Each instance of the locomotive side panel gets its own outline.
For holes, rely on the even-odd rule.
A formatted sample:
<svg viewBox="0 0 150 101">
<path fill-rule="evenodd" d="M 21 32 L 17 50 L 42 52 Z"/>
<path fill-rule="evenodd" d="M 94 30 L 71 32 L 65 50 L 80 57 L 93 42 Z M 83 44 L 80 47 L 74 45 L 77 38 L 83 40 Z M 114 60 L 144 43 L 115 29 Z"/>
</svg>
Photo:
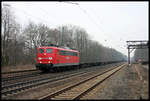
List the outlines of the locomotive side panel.
<svg viewBox="0 0 150 101">
<path fill-rule="evenodd" d="M 66 49 L 55 47 L 50 47 L 42 46 L 44 47 L 40 47 L 36 50 L 38 51 L 37 54 L 37 61 L 36 68 L 43 71 L 44 69 L 44 71 L 47 70 L 45 71 L 52 69 L 54 69 L 58 67 L 63 67 L 64 69 L 66 65 L 67 66 L 79 65 L 79 52 L 77 51 L 72 50 L 68 49 Z"/>
</svg>

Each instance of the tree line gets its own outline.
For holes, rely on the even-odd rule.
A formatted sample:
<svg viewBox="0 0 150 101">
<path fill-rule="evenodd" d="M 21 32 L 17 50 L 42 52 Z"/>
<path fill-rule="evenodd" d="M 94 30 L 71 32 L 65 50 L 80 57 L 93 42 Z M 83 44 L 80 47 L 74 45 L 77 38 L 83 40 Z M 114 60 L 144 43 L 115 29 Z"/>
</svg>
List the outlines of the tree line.
<svg viewBox="0 0 150 101">
<path fill-rule="evenodd" d="M 100 62 L 107 61 L 114 61 L 125 60 L 126 56 L 116 50 L 112 48 L 105 47 L 96 41 L 91 40 L 88 33 L 82 28 L 78 26 L 72 25 L 63 25 L 56 28 L 51 28 L 46 25 L 41 23 L 37 24 L 33 23 L 34 22 L 29 22 L 28 25 L 23 28 L 21 28 L 21 26 L 16 20 L 10 7 L 4 7 L 6 6 L 2 7 L 2 16 L 1 23 L 2 21 L 1 34 L 1 39 L 2 63 L 1 61 L 2 66 L 8 65 L 29 64 L 34 64 L 36 61 L 37 49 L 39 46 L 43 46 L 49 44 L 55 44 L 61 46 L 66 46 L 71 48 L 76 49 L 80 52 L 80 62 L 97 62 L 102 61 Z"/>
</svg>

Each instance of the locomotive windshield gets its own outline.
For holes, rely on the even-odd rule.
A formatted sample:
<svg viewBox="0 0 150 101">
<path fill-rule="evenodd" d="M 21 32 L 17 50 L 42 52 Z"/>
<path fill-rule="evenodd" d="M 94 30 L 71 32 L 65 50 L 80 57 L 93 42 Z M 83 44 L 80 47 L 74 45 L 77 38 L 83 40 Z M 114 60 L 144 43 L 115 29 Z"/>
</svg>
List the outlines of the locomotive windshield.
<svg viewBox="0 0 150 101">
<path fill-rule="evenodd" d="M 52 53 L 52 49 L 50 48 L 45 50 L 48 52 L 46 53 Z"/>
<path fill-rule="evenodd" d="M 44 53 L 44 49 L 39 49 L 39 53 Z"/>
</svg>

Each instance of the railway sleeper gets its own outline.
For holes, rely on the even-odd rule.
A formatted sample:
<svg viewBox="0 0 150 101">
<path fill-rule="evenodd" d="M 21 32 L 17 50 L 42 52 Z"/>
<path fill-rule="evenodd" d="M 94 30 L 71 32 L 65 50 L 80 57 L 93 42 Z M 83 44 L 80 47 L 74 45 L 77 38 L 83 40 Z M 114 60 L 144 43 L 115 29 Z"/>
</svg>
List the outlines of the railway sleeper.
<svg viewBox="0 0 150 101">
<path fill-rule="evenodd" d="M 120 69 L 116 68 L 116 69 L 110 71 L 103 75 L 101 75 L 88 81 L 89 82 L 86 82 L 75 88 L 73 88 L 69 90 L 68 91 L 53 97 L 56 99 L 58 98 L 59 99 L 63 97 L 64 98 L 65 96 L 65 99 L 75 99 L 82 95 L 82 93 L 83 95 L 85 91 L 86 92 L 90 89 L 91 89 L 97 85 L 108 77 L 110 76 L 118 70 Z M 79 92 L 77 93 L 72 93 L 74 92 Z M 69 95 L 71 92 L 72 94 L 69 96 Z M 86 85 L 87 85 L 87 87 L 83 86 Z"/>
</svg>

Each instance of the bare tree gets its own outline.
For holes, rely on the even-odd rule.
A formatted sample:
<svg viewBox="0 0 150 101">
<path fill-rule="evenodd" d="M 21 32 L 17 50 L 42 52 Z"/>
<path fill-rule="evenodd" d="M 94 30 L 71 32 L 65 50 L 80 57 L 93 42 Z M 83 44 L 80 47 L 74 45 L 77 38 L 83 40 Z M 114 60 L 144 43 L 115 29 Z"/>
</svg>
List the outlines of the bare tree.
<svg viewBox="0 0 150 101">
<path fill-rule="evenodd" d="M 17 40 L 18 34 L 20 31 L 20 26 L 15 20 L 15 16 L 13 15 L 13 11 L 11 10 L 11 6 L 7 4 L 7 6 L 5 3 L 2 9 L 2 35 L 1 33 L 2 38 L 1 43 L 2 41 L 2 63 L 3 65 L 16 64 L 16 52 Z"/>
<path fill-rule="evenodd" d="M 106 47 L 103 46 L 96 41 L 91 40 L 88 33 L 82 28 L 78 26 L 70 25 L 64 25 L 54 29 L 50 28 L 47 26 L 43 24 L 35 24 L 31 22 L 25 27 L 20 35 L 19 36 L 20 30 L 20 26 L 15 20 L 11 10 L 10 11 L 10 7 L 3 7 L 2 10 L 2 59 L 2 63 L 7 65 L 10 64 L 26 64 L 35 63 L 36 59 L 37 49 L 40 46 L 48 45 L 49 44 L 53 44 L 62 45 L 77 49 L 80 53 L 80 62 L 84 63 L 95 62 L 96 62 L 119 61 L 125 57 L 124 55 L 114 49 Z"/>
</svg>

